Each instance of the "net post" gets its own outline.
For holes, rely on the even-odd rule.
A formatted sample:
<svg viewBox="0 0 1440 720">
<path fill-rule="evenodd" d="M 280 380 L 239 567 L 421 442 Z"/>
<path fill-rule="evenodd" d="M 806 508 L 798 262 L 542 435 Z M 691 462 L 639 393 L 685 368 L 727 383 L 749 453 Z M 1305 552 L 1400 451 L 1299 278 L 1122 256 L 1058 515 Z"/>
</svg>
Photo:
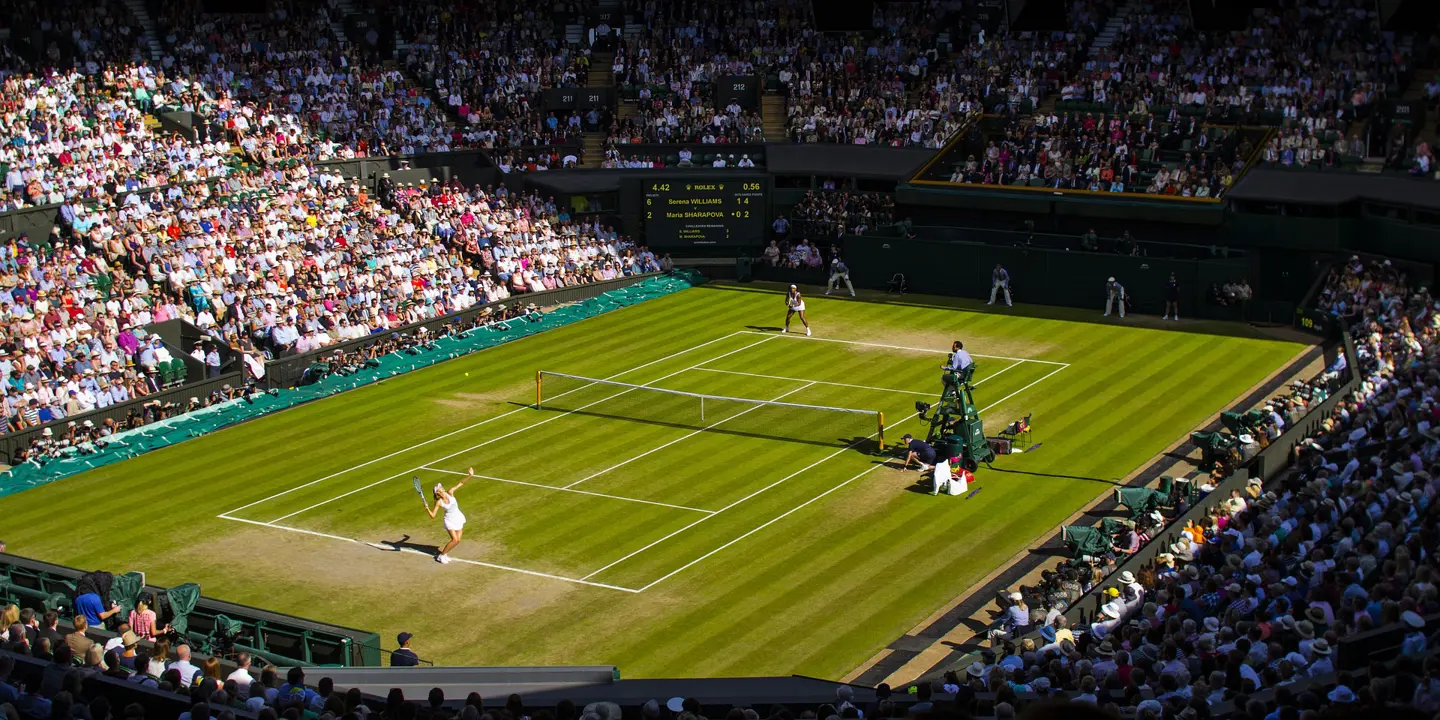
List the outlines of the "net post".
<svg viewBox="0 0 1440 720">
<path fill-rule="evenodd" d="M 877 412 L 877 423 L 878 429 L 879 449 L 883 452 L 885 448 L 884 431 L 885 424 L 883 412 Z"/>
<path fill-rule="evenodd" d="M 543 371 L 537 370 L 536 375 L 536 400 L 535 405 L 537 409 L 542 407 L 543 391 Z"/>
</svg>

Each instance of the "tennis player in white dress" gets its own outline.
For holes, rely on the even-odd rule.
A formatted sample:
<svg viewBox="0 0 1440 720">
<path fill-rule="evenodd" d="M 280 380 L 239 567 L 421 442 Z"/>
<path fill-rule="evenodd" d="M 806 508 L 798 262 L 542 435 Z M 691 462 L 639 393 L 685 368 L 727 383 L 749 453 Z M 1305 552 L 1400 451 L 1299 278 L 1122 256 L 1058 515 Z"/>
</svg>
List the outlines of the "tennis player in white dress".
<svg viewBox="0 0 1440 720">
<path fill-rule="evenodd" d="M 797 314 L 805 328 L 805 335 L 811 336 L 811 330 L 805 315 L 805 303 L 796 285 L 791 284 L 787 293 L 787 314 L 785 320 L 785 325 L 782 331 L 788 333 L 792 316 Z"/>
<path fill-rule="evenodd" d="M 455 494 L 475 474 L 470 467 L 468 476 L 448 490 L 438 482 L 433 489 L 435 499 L 434 506 L 426 504 L 426 509 L 432 519 L 443 509 L 443 523 L 450 539 L 439 551 L 436 558 L 441 564 L 448 564 L 451 560 L 448 554 L 461 542 L 466 518 L 459 506 Z"/>
</svg>

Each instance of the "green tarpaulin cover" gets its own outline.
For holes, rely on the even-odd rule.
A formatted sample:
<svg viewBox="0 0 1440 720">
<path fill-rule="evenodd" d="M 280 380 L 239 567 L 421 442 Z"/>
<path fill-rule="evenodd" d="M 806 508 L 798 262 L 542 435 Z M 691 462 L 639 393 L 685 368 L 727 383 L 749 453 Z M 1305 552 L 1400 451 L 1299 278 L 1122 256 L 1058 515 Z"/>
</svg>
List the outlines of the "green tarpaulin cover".
<svg viewBox="0 0 1440 720">
<path fill-rule="evenodd" d="M 1130 509 L 1132 518 L 1151 512 L 1159 507 L 1164 495 L 1157 490 L 1149 488 L 1117 488 L 1116 493 L 1116 502 Z"/>
<path fill-rule="evenodd" d="M 186 583 L 169 589 L 166 594 L 171 610 L 174 615 L 170 622 L 173 629 L 183 637 L 188 629 L 188 615 L 195 609 L 201 594 L 201 589 L 199 585 L 192 583 Z"/>
<path fill-rule="evenodd" d="M 122 609 L 120 617 L 125 618 L 129 617 L 130 612 L 134 610 L 144 585 L 144 575 L 138 572 L 130 572 L 115 577 L 111 589 L 111 600 L 119 604 Z"/>
<path fill-rule="evenodd" d="M 1112 541 L 1099 529 L 1087 526 L 1065 526 L 1062 530 L 1062 539 L 1066 546 L 1073 549 L 1077 557 L 1083 555 L 1101 555 L 1110 551 L 1113 546 Z"/>
<path fill-rule="evenodd" d="M 0 473 L 0 498 L 126 459 L 310 401 L 320 399 L 397 375 L 543 332 L 695 286 L 704 282 L 704 278 L 694 271 L 678 271 L 665 276 L 655 277 L 553 310 L 534 321 L 514 320 L 501 325 L 483 327 L 438 339 L 415 354 L 393 353 L 350 375 L 329 375 L 307 386 L 257 395 L 250 400 L 236 399 L 111 436 L 107 445 L 88 455 L 72 450 L 73 455 L 39 464 L 25 464 Z"/>
</svg>

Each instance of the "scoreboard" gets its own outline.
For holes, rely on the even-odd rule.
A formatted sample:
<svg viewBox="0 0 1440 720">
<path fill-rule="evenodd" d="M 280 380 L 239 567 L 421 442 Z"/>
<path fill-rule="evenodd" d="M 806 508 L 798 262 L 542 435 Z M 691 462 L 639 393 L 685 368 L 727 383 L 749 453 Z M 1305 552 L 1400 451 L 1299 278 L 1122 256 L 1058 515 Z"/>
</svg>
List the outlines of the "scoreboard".
<svg viewBox="0 0 1440 720">
<path fill-rule="evenodd" d="M 766 222 L 767 179 L 763 176 L 732 176 L 717 172 L 713 177 L 693 176 L 670 179 L 646 179 L 643 186 L 643 216 L 646 239 L 649 244 L 658 246 L 763 245 Z"/>
</svg>

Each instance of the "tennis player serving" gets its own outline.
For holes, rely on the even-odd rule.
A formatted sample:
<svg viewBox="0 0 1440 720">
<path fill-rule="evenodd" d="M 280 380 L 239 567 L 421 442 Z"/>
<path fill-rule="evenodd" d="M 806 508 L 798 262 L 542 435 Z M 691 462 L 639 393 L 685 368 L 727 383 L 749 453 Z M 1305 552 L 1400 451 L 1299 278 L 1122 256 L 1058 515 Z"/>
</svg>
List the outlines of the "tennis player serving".
<svg viewBox="0 0 1440 720">
<path fill-rule="evenodd" d="M 787 293 L 787 314 L 785 320 L 785 325 L 782 331 L 788 333 L 792 316 L 797 314 L 805 328 L 805 333 L 808 337 L 812 334 L 805 315 L 805 303 L 796 285 L 791 284 Z"/>
<path fill-rule="evenodd" d="M 461 541 L 466 518 L 459 506 L 455 494 L 474 474 L 473 468 L 468 468 L 469 475 L 448 490 L 438 482 L 433 488 L 435 499 L 433 506 L 426 502 L 426 510 L 432 519 L 443 509 L 443 524 L 449 535 L 449 541 L 437 552 L 436 561 L 447 565 L 451 560 L 448 555 Z"/>
</svg>

